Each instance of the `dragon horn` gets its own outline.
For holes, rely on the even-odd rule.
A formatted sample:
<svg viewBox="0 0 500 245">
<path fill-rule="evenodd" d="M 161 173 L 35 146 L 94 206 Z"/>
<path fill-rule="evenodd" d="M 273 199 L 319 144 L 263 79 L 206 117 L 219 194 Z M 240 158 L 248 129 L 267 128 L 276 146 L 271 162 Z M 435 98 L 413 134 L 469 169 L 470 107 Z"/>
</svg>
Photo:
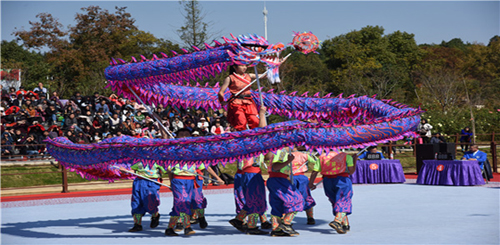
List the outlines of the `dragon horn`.
<svg viewBox="0 0 500 245">
<path fill-rule="evenodd" d="M 208 49 L 212 49 L 213 47 L 206 43 L 204 43 L 205 47 Z"/>
</svg>

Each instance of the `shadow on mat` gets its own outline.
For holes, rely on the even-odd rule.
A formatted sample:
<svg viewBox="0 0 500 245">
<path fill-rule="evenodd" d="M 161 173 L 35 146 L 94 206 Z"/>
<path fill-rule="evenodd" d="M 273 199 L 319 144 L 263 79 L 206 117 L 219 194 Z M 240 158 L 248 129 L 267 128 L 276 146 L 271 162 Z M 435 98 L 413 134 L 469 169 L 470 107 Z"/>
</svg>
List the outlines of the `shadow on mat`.
<svg viewBox="0 0 500 245">
<path fill-rule="evenodd" d="M 30 238 L 125 238 L 132 237 L 136 238 L 141 237 L 165 237 L 164 232 L 167 227 L 170 216 L 163 214 L 160 219 L 160 225 L 154 229 L 149 228 L 150 220 L 150 215 L 144 216 L 142 221 L 143 231 L 132 233 L 127 231 L 133 226 L 133 218 L 129 215 L 93 217 L 76 219 L 66 219 L 38 221 L 14 223 L 6 223 L 2 224 L 1 229 L 2 234 L 6 234 L 14 236 Z M 223 226 L 219 225 L 211 225 L 209 219 L 207 229 L 200 229 L 198 224 L 192 225 L 192 229 L 200 233 L 194 234 L 202 236 L 208 233 L 214 234 L 229 235 L 241 233 L 229 224 Z M 228 219 L 220 219 L 217 221 L 228 222 L 232 214 L 220 214 L 214 215 L 210 214 L 206 214 L 207 217 L 212 216 L 228 216 Z M 89 234 L 91 230 L 99 230 L 99 234 Z M 183 238 L 183 231 L 177 233 Z M 60 234 L 62 233 L 74 233 L 72 234 Z"/>
<path fill-rule="evenodd" d="M 164 231 L 167 227 L 169 216 L 162 216 L 160 222 L 160 226 L 154 229 L 149 228 L 151 216 L 147 215 L 142 220 L 143 231 L 132 233 L 127 231 L 133 226 L 133 221 L 131 215 L 121 215 L 119 216 L 113 216 L 93 217 L 76 219 L 35 221 L 31 222 L 9 223 L 2 224 L 1 230 L 3 234 L 8 234 L 14 236 L 33 238 L 107 238 L 148 237 L 164 237 Z M 88 234 L 92 231 L 98 229 L 100 234 Z M 62 233 L 74 233 L 72 234 L 60 234 Z"/>
</svg>

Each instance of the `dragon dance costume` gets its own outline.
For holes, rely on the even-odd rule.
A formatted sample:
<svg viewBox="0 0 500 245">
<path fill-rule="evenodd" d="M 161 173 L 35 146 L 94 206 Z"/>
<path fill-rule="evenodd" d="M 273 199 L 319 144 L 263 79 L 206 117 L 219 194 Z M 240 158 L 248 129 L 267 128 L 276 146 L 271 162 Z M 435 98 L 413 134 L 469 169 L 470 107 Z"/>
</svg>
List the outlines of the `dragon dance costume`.
<svg viewBox="0 0 500 245">
<path fill-rule="evenodd" d="M 235 180 L 235 187 L 234 191 L 237 216 L 228 222 L 239 230 L 242 231 L 247 232 L 247 234 L 268 234 L 262 231 L 257 228 L 257 223 L 260 216 L 263 227 L 266 220 L 264 214 L 267 208 L 265 193 L 265 185 L 262 177 L 261 164 L 264 160 L 263 154 L 255 157 L 242 160 L 237 162 L 238 172 L 239 176 Z M 247 228 L 243 226 L 247 217 Z"/>
<path fill-rule="evenodd" d="M 229 102 L 228 107 L 228 113 L 227 117 L 230 125 L 238 131 L 246 130 L 247 123 L 250 129 L 258 127 L 259 123 L 259 119 L 257 118 L 258 112 L 255 103 L 252 98 L 250 88 L 248 88 L 245 90 L 236 97 Z M 245 73 L 242 77 L 234 72 L 233 74 L 229 75 L 230 83 L 228 87 L 233 97 L 236 94 L 240 91 L 251 82 L 250 75 Z"/>
<path fill-rule="evenodd" d="M 289 153 L 284 150 L 277 150 L 277 154 L 273 155 L 272 161 L 269 164 L 269 177 L 267 181 L 267 187 L 269 191 L 269 201 L 271 208 L 271 215 L 273 230 L 271 235 L 276 236 L 291 236 L 300 235 L 292 227 L 292 222 L 297 212 L 303 211 L 304 205 L 304 200 L 302 195 L 292 183 L 288 179 L 290 172 L 290 166 L 287 165 L 278 170 L 274 169 L 273 165 L 287 162 Z"/>
<path fill-rule="evenodd" d="M 142 218 L 146 213 L 146 212 L 152 215 L 150 227 L 155 229 L 158 225 L 160 216 L 158 207 L 160 204 L 160 198 L 159 194 L 160 186 L 161 185 L 139 177 L 134 179 L 132 189 L 131 207 L 132 207 L 131 213 L 134 219 L 134 227 L 128 231 L 132 232 L 141 231 L 142 229 Z M 152 167 L 145 165 L 141 162 L 139 162 L 131 166 L 131 170 L 133 170 L 139 175 L 152 179 L 160 179 L 162 174 L 166 173 L 165 169 L 155 163 Z"/>
<path fill-rule="evenodd" d="M 198 168 L 194 165 L 189 166 L 187 165 L 181 166 L 177 164 L 170 170 L 172 174 L 171 186 L 174 199 L 174 203 L 170 215 L 170 219 L 168 227 L 164 234 L 172 236 L 178 235 L 173 230 L 178 221 L 182 221 L 185 235 L 190 235 L 196 233 L 192 230 L 191 225 L 190 217 L 193 213 L 192 209 L 198 212 L 199 217 L 204 217 L 204 213 L 198 210 L 206 208 L 207 202 L 201 191 L 201 187 L 196 179 L 195 171 L 205 169 L 205 167 L 202 163 Z"/>
<path fill-rule="evenodd" d="M 302 194 L 304 201 L 304 205 L 303 210 L 306 211 L 307 219 L 307 224 L 315 224 L 315 221 L 313 217 L 313 208 L 316 204 L 311 194 L 311 191 L 309 187 L 309 181 L 308 177 L 304 175 L 308 170 L 308 163 L 316 164 L 319 160 L 309 154 L 297 151 L 292 153 L 295 157 L 292 163 L 292 167 L 293 171 L 294 178 L 293 176 L 294 185 L 298 191 Z"/>
<path fill-rule="evenodd" d="M 313 172 L 319 172 L 322 174 L 323 178 L 324 191 L 332 205 L 333 209 L 334 219 L 330 224 L 330 226 L 342 234 L 349 230 L 350 228 L 347 216 L 352 213 L 352 201 L 353 192 L 351 179 L 349 178 L 348 167 L 354 167 L 353 157 L 344 153 L 330 152 L 328 155 L 324 154 L 319 157 L 320 161 L 315 164 L 313 168 Z"/>
</svg>

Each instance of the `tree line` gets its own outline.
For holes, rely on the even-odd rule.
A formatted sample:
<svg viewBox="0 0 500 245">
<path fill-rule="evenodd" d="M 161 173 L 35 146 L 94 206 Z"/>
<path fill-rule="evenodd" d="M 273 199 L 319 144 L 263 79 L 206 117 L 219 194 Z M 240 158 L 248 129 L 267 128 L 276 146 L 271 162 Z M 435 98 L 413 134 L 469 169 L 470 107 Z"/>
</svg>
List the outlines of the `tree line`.
<svg viewBox="0 0 500 245">
<path fill-rule="evenodd" d="M 281 66 L 280 73 L 283 83 L 277 86 L 277 90 L 298 91 L 300 95 L 308 90 L 310 95 L 319 92 L 323 95 L 328 93 L 349 95 L 353 94 L 375 96 L 380 99 L 392 99 L 413 106 L 420 106 L 427 111 L 424 115 L 439 132 L 453 134 L 470 125 L 473 116 L 477 133 L 500 132 L 500 44 L 500 36 L 493 36 L 488 44 L 466 43 L 457 38 L 437 44 L 427 44 L 417 45 L 413 34 L 401 31 L 386 34 L 382 26 L 367 26 L 323 41 L 317 54 L 294 54 Z M 105 89 L 104 69 L 108 66 L 111 58 L 130 60 L 130 56 L 151 58 L 153 54 L 167 53 L 171 50 L 182 53 L 181 48 L 191 49 L 191 44 L 200 45 L 214 35 L 208 31 L 198 1 L 184 1 L 186 25 L 179 28 L 178 33 L 184 43 L 180 44 L 160 38 L 137 28 L 135 21 L 125 7 L 117 7 L 113 13 L 96 6 L 85 7 L 75 18 L 76 24 L 65 29 L 50 12 L 37 14 L 38 21 L 30 22 L 31 29 L 15 31 L 17 41 L 2 41 L 1 64 L 3 68 L 23 69 L 22 79 L 24 87 L 33 88 L 41 81 L 52 91 L 57 91 L 65 98 L 77 91 L 83 94 L 101 93 L 108 94 L 113 92 Z M 221 81 L 226 74 L 221 74 L 208 82 Z M 283 56 L 294 51 L 291 47 L 283 52 Z M 42 53 L 42 48 L 48 51 Z"/>
</svg>

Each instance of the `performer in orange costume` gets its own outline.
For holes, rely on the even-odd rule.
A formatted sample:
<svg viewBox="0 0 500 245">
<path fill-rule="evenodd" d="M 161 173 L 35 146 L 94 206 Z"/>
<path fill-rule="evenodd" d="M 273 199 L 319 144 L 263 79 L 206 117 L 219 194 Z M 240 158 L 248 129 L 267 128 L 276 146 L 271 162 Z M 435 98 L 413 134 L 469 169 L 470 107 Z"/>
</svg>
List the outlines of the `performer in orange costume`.
<svg viewBox="0 0 500 245">
<path fill-rule="evenodd" d="M 256 79 L 256 74 L 249 74 L 245 73 L 247 69 L 247 65 L 232 65 L 229 71 L 230 75 L 225 80 L 218 93 L 219 101 L 222 106 L 228 104 L 228 113 L 227 117 L 230 125 L 238 131 L 247 130 L 247 123 L 250 130 L 259 126 L 258 111 L 256 105 L 251 96 L 250 86 L 236 97 L 233 97 L 246 86 L 251 83 L 252 79 Z M 228 87 L 232 95 L 228 101 L 224 101 L 224 93 Z"/>
</svg>

